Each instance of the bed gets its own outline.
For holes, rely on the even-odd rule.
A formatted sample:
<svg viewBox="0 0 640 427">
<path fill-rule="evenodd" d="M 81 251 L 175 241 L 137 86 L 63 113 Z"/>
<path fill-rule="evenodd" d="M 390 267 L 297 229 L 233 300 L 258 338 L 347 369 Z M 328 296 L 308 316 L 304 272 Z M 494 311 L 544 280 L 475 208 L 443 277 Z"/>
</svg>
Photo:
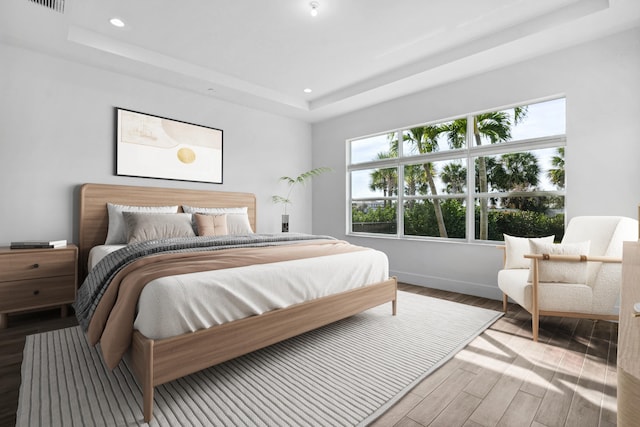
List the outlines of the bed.
<svg viewBox="0 0 640 427">
<path fill-rule="evenodd" d="M 395 278 L 384 277 L 377 281 L 273 310 L 209 327 L 164 338 L 154 339 L 146 336 L 138 330 L 133 330 L 127 354 L 134 374 L 141 387 L 143 398 L 142 407 L 145 422 L 151 421 L 153 409 L 154 387 L 297 335 L 317 328 L 385 303 L 391 302 L 391 314 L 396 315 L 397 282 Z M 162 206 L 166 205 L 195 206 L 206 208 L 224 208 L 247 207 L 247 216 L 252 229 L 256 230 L 256 195 L 246 193 L 97 184 L 83 184 L 79 192 L 79 276 L 82 281 L 88 274 L 88 262 L 91 249 L 104 243 L 109 226 L 107 203 L 140 206 Z M 310 262 L 321 262 L 316 258 Z M 327 261 L 333 257 L 324 257 Z"/>
</svg>

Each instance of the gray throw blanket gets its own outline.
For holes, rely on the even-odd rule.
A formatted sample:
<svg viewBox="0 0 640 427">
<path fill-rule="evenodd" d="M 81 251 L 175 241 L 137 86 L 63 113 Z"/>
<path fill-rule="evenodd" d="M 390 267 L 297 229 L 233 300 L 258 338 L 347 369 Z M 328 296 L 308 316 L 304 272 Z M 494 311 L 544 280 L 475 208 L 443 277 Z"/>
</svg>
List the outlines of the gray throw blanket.
<svg viewBox="0 0 640 427">
<path fill-rule="evenodd" d="M 252 247 L 275 246 L 297 241 L 324 239 L 336 240 L 329 236 L 318 236 L 299 233 L 289 233 L 287 234 L 264 234 L 236 235 L 212 237 L 198 237 L 163 239 L 146 241 L 126 246 L 105 256 L 90 272 L 78 291 L 76 301 L 73 305 L 79 323 L 85 332 L 100 300 L 111 280 L 120 270 L 135 260 L 145 256 L 163 253 L 171 253 L 209 251 L 246 247 Z"/>
</svg>

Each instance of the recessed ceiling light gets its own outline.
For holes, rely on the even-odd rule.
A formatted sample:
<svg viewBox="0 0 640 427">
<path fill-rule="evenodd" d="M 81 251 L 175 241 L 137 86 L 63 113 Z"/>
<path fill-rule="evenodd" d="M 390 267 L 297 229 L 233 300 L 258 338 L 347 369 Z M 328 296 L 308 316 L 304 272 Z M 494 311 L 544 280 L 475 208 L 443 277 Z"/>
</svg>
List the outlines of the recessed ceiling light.
<svg viewBox="0 0 640 427">
<path fill-rule="evenodd" d="M 319 3 L 316 1 L 312 1 L 310 4 L 311 9 L 310 12 L 311 16 L 315 17 L 316 15 L 317 17 L 318 13 Z"/>
<path fill-rule="evenodd" d="M 125 23 L 119 18 L 113 17 L 115 18 L 110 19 L 110 23 L 114 26 L 120 28 L 124 27 L 125 25 Z"/>
<path fill-rule="evenodd" d="M 309 88 L 305 88 L 304 91 L 306 93 L 311 93 L 312 91 L 313 90 Z"/>
</svg>

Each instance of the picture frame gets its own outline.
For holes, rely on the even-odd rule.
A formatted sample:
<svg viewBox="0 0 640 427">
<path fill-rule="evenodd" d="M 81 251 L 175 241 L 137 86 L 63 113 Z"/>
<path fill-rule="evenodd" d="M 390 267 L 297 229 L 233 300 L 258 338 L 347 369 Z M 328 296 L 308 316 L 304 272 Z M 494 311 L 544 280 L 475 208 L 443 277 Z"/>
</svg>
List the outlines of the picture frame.
<svg viewBox="0 0 640 427">
<path fill-rule="evenodd" d="M 223 130 L 116 107 L 116 175 L 223 184 Z"/>
</svg>

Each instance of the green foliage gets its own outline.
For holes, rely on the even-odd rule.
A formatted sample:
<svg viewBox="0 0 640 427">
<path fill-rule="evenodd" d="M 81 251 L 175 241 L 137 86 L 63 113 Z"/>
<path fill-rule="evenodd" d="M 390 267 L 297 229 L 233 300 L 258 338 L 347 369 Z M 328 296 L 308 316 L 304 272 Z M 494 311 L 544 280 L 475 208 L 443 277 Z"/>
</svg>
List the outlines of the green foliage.
<svg viewBox="0 0 640 427">
<path fill-rule="evenodd" d="M 548 170 L 548 176 L 552 183 L 557 187 L 561 189 L 565 187 L 565 147 L 560 147 L 555 150 L 557 155 L 552 158 L 552 166 L 555 167 Z"/>
<path fill-rule="evenodd" d="M 273 195 L 272 198 L 273 203 L 279 203 L 286 204 L 290 204 L 291 202 L 290 200 L 284 197 L 277 195 Z"/>
<path fill-rule="evenodd" d="M 466 208 L 460 200 L 454 199 L 448 199 L 443 204 L 443 212 L 449 237 L 454 238 L 466 238 L 466 228 L 465 224 L 466 220 Z"/>
<path fill-rule="evenodd" d="M 440 237 L 440 235 L 433 200 L 421 200 L 409 204 L 405 210 L 404 225 L 404 234 L 407 235 Z M 443 218 L 447 231 L 448 238 L 465 238 L 465 214 L 466 210 L 462 202 L 456 199 L 447 199 L 440 203 Z"/>
<path fill-rule="evenodd" d="M 488 217 L 489 227 L 488 240 L 497 241 L 503 241 L 503 234 L 526 237 L 537 237 L 551 235 L 555 235 L 555 240 L 560 241 L 564 234 L 564 214 L 549 216 L 542 212 L 524 211 L 491 210 Z M 396 205 L 388 206 L 372 207 L 362 206 L 357 208 L 354 204 L 352 211 L 352 217 L 353 231 L 381 233 L 395 233 L 396 225 Z M 404 213 L 404 235 L 440 237 L 433 200 L 408 201 Z M 466 207 L 459 199 L 448 199 L 441 202 L 441 207 L 449 238 L 465 238 Z M 475 212 L 476 230 L 478 230 L 480 207 L 476 205 Z M 477 231 L 475 238 L 480 238 Z"/>
<path fill-rule="evenodd" d="M 320 167 L 308 171 L 301 174 L 294 178 L 286 176 L 280 177 L 280 181 L 285 181 L 291 186 L 298 184 L 305 184 L 307 180 L 309 180 L 315 176 L 317 176 L 325 172 L 331 171 L 333 169 L 326 167 Z"/>
<path fill-rule="evenodd" d="M 287 193 L 286 197 L 281 196 L 277 195 L 272 196 L 272 203 L 283 204 L 284 206 L 284 211 L 286 215 L 286 206 L 292 203 L 290 196 L 292 191 L 296 184 L 304 185 L 306 182 L 314 177 L 326 172 L 332 171 L 332 169 L 328 167 L 319 167 L 302 173 L 296 177 L 283 176 L 278 180 L 286 182 L 289 186 L 289 189 Z"/>
<path fill-rule="evenodd" d="M 498 241 L 502 241 L 505 234 L 522 237 L 538 237 L 551 235 L 555 235 L 555 241 L 559 242 L 562 238 L 564 234 L 564 214 L 560 214 L 553 216 L 549 216 L 542 212 L 524 211 L 489 211 L 489 240 Z M 476 225 L 479 221 L 479 212 L 477 208 L 476 213 Z"/>
<path fill-rule="evenodd" d="M 388 205 L 369 209 L 365 206 L 365 210 L 359 209 L 358 210 L 354 209 L 352 219 L 353 217 L 353 222 L 396 222 L 396 208 L 395 204 Z"/>
<path fill-rule="evenodd" d="M 371 206 L 365 203 L 359 206 L 352 205 L 352 217 L 353 231 L 360 232 L 366 232 L 386 234 L 395 234 L 397 229 L 396 218 L 396 204 L 391 203 L 380 206 Z"/>
</svg>

